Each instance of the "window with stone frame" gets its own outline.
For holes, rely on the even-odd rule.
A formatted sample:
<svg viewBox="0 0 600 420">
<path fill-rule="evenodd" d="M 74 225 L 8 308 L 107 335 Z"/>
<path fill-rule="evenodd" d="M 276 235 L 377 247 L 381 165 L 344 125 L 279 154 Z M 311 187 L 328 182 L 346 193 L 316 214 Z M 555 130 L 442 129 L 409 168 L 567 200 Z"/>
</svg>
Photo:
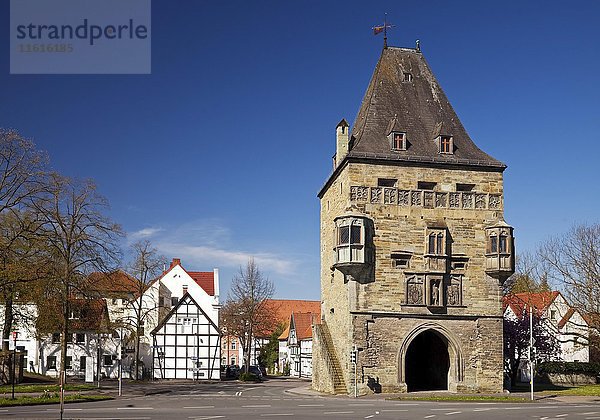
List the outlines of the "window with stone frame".
<svg viewBox="0 0 600 420">
<path fill-rule="evenodd" d="M 449 135 L 440 135 L 438 140 L 439 144 L 439 153 L 442 154 L 453 154 L 454 150 L 453 139 L 453 137 Z"/>
<path fill-rule="evenodd" d="M 60 343 L 61 339 L 61 334 L 59 333 L 53 333 L 52 336 L 52 343 L 57 344 L 55 343 Z"/>
<path fill-rule="evenodd" d="M 112 366 L 113 364 L 113 356 L 109 354 L 105 354 L 104 356 L 103 354 L 103 365 L 106 366 Z"/>
<path fill-rule="evenodd" d="M 446 255 L 446 229 L 429 229 L 427 239 L 426 254 L 431 255 Z"/>
<path fill-rule="evenodd" d="M 76 333 L 76 343 L 85 343 L 85 334 L 83 333 Z"/>
<path fill-rule="evenodd" d="M 65 363 L 65 368 L 69 370 L 72 369 L 72 356 L 66 356 Z"/>
</svg>

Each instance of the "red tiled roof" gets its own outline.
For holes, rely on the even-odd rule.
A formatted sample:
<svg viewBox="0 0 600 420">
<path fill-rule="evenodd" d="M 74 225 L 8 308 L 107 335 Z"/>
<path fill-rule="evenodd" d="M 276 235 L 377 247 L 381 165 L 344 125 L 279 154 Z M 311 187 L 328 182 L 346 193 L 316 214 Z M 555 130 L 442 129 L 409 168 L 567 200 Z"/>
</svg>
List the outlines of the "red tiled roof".
<svg viewBox="0 0 600 420">
<path fill-rule="evenodd" d="M 163 272 L 159 279 L 163 277 L 168 273 L 176 266 L 181 266 L 186 273 L 210 296 L 214 296 L 215 293 L 214 288 L 214 272 L 201 272 L 189 271 L 184 268 L 181 264 L 181 260 L 178 258 L 173 258 L 169 268 Z"/>
<path fill-rule="evenodd" d="M 551 292 L 528 293 L 520 293 L 508 295 L 503 298 L 503 310 L 510 306 L 512 310 L 518 317 L 522 316 L 527 307 L 531 306 L 535 308 L 538 315 L 541 315 L 550 305 L 561 292 L 556 291 L 549 291 Z"/>
<path fill-rule="evenodd" d="M 307 312 L 318 313 L 320 318 L 321 301 L 303 300 L 268 299 L 266 302 L 267 306 L 276 313 L 276 317 L 279 322 L 288 325 L 292 312 Z"/>
<path fill-rule="evenodd" d="M 132 294 L 136 295 L 140 293 L 140 287 L 144 289 L 148 286 L 141 285 L 139 281 L 122 270 L 117 270 L 109 273 L 94 272 L 89 275 L 88 278 L 92 290 L 101 297 Z"/>
<path fill-rule="evenodd" d="M 214 286 L 214 272 L 194 272 L 185 270 L 188 274 L 208 295 L 213 296 L 215 295 Z"/>
<path fill-rule="evenodd" d="M 312 325 L 315 324 L 320 323 L 320 314 L 294 312 L 293 315 L 296 332 L 297 340 L 312 338 Z"/>
</svg>

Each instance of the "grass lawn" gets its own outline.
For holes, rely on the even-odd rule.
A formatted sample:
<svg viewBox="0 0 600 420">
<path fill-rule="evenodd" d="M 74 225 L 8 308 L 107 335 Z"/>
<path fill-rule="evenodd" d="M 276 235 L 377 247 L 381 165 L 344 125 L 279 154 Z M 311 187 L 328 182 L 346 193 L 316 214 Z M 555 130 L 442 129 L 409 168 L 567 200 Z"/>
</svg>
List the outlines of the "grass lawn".
<svg viewBox="0 0 600 420">
<path fill-rule="evenodd" d="M 59 395 L 53 392 L 50 396 L 40 396 L 36 397 L 30 396 L 16 396 L 15 400 L 8 398 L 0 398 L 0 407 L 30 405 L 53 404 L 59 404 Z M 65 396 L 65 403 L 85 402 L 109 400 L 113 399 L 112 397 L 104 395 L 87 395 L 74 394 Z"/>
<path fill-rule="evenodd" d="M 403 396 L 392 399 L 395 400 L 405 400 L 428 401 L 470 401 L 475 402 L 479 401 L 484 402 L 528 402 L 529 400 L 525 398 L 510 396 L 471 395 L 431 395 L 429 396 Z"/>
<path fill-rule="evenodd" d="M 561 395 L 584 396 L 600 396 L 600 385 L 580 385 L 582 386 L 577 386 L 559 389 L 551 390 L 544 390 L 542 393 L 545 395 Z"/>
<path fill-rule="evenodd" d="M 59 392 L 59 385 L 51 383 L 43 384 L 45 383 L 38 383 L 36 384 L 15 384 L 15 393 L 29 393 L 49 391 L 50 392 Z M 65 391 L 80 391 L 91 390 L 97 388 L 91 384 L 71 384 L 67 383 L 65 386 Z M 12 385 L 4 385 L 0 387 L 0 394 L 10 394 L 12 391 Z"/>
</svg>

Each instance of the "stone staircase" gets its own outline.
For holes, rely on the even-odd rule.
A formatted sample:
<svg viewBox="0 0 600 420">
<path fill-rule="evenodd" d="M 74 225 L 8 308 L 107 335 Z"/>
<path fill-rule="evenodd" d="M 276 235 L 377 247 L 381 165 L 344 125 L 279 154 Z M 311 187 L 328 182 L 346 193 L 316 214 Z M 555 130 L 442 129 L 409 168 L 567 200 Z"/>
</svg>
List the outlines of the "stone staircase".
<svg viewBox="0 0 600 420">
<path fill-rule="evenodd" d="M 333 393 L 336 394 L 349 394 L 348 393 L 343 376 L 341 366 L 338 360 L 333 343 L 329 329 L 325 321 L 320 324 L 316 324 L 315 327 L 316 334 L 320 343 L 322 343 L 322 348 L 327 368 L 333 384 Z"/>
</svg>

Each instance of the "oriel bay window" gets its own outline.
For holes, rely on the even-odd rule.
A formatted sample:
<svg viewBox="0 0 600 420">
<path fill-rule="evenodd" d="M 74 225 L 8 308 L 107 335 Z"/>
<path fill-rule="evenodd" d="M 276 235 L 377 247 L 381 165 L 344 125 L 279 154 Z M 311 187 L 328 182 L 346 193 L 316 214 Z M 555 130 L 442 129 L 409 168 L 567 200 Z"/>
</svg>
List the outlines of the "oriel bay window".
<svg viewBox="0 0 600 420">
<path fill-rule="evenodd" d="M 513 228 L 503 221 L 499 222 L 486 228 L 486 244 L 485 248 L 486 266 L 486 271 L 488 274 L 498 278 L 503 281 L 514 272 L 514 247 Z"/>
<path fill-rule="evenodd" d="M 372 230 L 372 221 L 365 215 L 348 215 L 340 216 L 335 219 L 335 237 L 334 246 L 335 258 L 334 267 L 343 273 L 346 281 L 351 280 L 356 280 L 361 282 L 370 280 L 369 270 L 372 266 L 373 259 Z"/>
<path fill-rule="evenodd" d="M 364 251 L 365 242 L 364 241 L 365 236 L 363 220 L 352 218 L 346 219 L 339 219 L 339 224 L 337 228 L 336 255 L 336 262 L 365 262 Z"/>
</svg>

